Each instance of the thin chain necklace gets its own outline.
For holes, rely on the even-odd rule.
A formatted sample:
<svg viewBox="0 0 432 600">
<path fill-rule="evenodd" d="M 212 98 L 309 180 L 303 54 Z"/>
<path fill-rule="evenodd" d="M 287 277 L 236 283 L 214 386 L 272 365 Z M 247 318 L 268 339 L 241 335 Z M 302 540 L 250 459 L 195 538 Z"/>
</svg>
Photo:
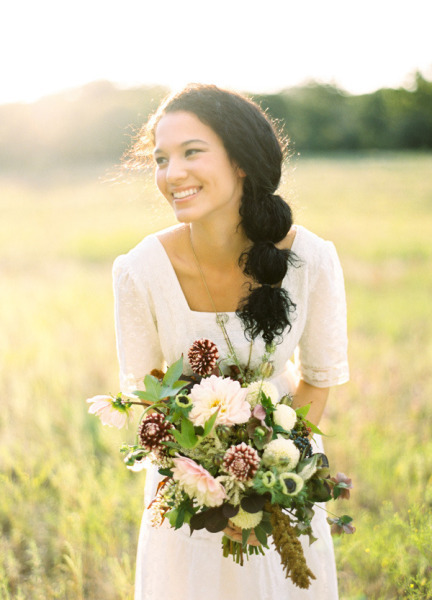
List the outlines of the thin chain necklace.
<svg viewBox="0 0 432 600">
<path fill-rule="evenodd" d="M 192 250 L 194 257 L 200 276 L 216 317 L 216 321 L 222 332 L 231 357 L 237 362 L 235 351 L 232 343 L 228 335 L 225 325 L 228 321 L 229 317 L 226 313 L 220 313 L 217 311 L 215 303 L 211 294 L 202 269 L 201 265 L 199 261 L 193 244 L 191 228 L 189 226 L 189 237 Z M 249 370 L 252 354 L 253 344 L 253 340 L 251 340 L 249 351 L 248 364 L 247 362 L 246 371 Z M 239 364 L 236 365 L 241 368 Z"/>
</svg>

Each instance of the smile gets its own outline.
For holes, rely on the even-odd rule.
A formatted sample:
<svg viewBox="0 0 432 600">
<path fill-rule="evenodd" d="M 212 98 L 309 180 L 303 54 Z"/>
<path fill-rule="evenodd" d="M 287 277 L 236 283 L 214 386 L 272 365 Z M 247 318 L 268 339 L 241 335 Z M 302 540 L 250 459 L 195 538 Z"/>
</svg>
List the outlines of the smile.
<svg viewBox="0 0 432 600">
<path fill-rule="evenodd" d="M 196 194 L 200 191 L 200 188 L 189 188 L 189 189 L 177 192 L 173 192 L 172 197 L 176 200 L 180 200 Z"/>
</svg>

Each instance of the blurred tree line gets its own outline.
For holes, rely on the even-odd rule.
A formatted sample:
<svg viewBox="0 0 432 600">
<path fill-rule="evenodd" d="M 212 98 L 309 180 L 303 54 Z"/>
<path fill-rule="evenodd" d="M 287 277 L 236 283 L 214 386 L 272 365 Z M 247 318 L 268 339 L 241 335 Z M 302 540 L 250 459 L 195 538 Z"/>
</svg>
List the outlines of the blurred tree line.
<svg viewBox="0 0 432 600">
<path fill-rule="evenodd" d="M 144 87 L 129 89 L 119 89 L 110 82 L 98 81 L 73 91 L 47 97 L 31 104 L 7 104 L 0 107 L 0 168 L 15 170 L 91 164 L 98 162 L 117 163 L 140 126 L 168 92 L 164 87 Z M 270 115 L 280 122 L 296 151 L 310 152 L 382 149 L 432 149 L 432 82 L 425 79 L 421 73 L 417 73 L 411 89 L 381 89 L 371 94 L 351 95 L 333 86 L 314 83 L 285 90 L 278 93 L 252 96 Z"/>
</svg>

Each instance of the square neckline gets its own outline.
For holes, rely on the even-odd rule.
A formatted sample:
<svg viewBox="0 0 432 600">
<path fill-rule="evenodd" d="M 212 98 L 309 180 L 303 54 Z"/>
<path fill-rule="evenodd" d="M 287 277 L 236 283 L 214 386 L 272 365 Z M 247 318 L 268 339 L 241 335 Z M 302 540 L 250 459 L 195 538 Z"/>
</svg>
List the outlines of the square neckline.
<svg viewBox="0 0 432 600">
<path fill-rule="evenodd" d="M 174 268 L 166 250 L 162 243 L 156 234 L 152 234 L 152 238 L 156 241 L 161 251 L 161 255 L 168 265 L 171 276 L 175 283 L 177 290 L 177 294 L 181 299 L 186 309 L 193 315 L 202 315 L 215 317 L 216 314 L 224 314 L 229 316 L 238 318 L 235 311 L 221 311 L 217 313 L 213 311 L 197 311 L 191 309 L 185 296 Z M 296 224 L 295 229 L 296 233 L 292 244 L 290 250 L 293 251 L 302 227 Z M 280 285 L 283 286 L 288 274 L 288 270 Z"/>
</svg>

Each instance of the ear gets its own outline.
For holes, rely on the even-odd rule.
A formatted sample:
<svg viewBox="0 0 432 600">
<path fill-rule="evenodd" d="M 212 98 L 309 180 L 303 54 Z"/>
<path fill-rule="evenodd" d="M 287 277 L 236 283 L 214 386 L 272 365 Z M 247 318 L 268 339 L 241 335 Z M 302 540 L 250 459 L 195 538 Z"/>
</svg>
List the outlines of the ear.
<svg viewBox="0 0 432 600">
<path fill-rule="evenodd" d="M 244 170 L 237 166 L 237 172 L 239 176 L 239 177 L 244 178 L 247 176 Z"/>
</svg>

